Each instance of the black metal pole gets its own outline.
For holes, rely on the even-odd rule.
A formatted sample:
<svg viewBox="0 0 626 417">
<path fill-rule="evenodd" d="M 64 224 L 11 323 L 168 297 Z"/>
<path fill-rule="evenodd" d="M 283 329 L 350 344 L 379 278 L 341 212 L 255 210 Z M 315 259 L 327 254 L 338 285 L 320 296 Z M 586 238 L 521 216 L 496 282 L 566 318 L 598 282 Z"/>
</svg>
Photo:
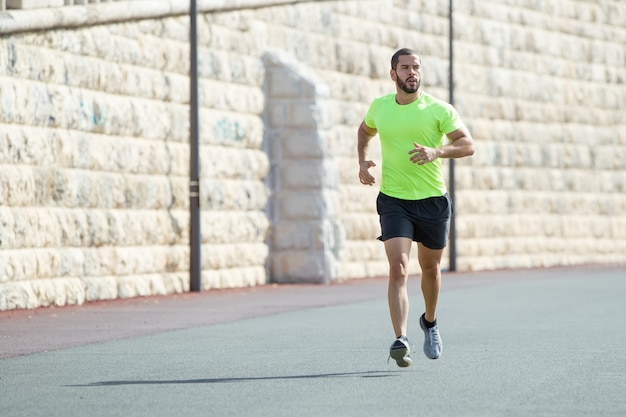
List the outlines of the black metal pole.
<svg viewBox="0 0 626 417">
<path fill-rule="evenodd" d="M 201 242 L 200 207 L 199 168 L 199 117 L 198 100 L 197 29 L 197 7 L 196 0 L 191 0 L 190 3 L 190 144 L 190 182 L 189 186 L 190 208 L 190 291 L 197 292 L 202 291 Z"/>
<path fill-rule="evenodd" d="M 453 38 L 454 34 L 453 29 L 453 0 L 449 0 L 449 101 L 451 105 L 454 105 L 454 71 Z M 453 211 L 451 219 L 449 242 L 449 270 L 453 272 L 457 270 L 456 260 L 457 262 L 456 227 L 456 216 Z M 449 159 L 449 192 L 453 205 L 455 201 L 455 159 Z"/>
</svg>

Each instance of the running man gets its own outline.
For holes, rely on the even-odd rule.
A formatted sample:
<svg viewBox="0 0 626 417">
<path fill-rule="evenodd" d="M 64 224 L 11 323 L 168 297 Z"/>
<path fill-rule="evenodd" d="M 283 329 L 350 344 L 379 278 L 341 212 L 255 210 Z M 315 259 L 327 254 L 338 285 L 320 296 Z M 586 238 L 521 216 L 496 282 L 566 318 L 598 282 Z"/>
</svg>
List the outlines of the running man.
<svg viewBox="0 0 626 417">
<path fill-rule="evenodd" d="M 413 241 L 417 242 L 418 260 L 422 272 L 421 285 L 426 311 L 418 320 L 425 335 L 424 354 L 431 359 L 438 359 L 442 352 L 442 343 L 437 323 L 437 307 L 441 283 L 441 259 L 447 243 L 453 207 L 443 177 L 442 158 L 461 158 L 474 154 L 474 141 L 456 111 L 451 105 L 428 94 L 421 89 L 421 57 L 411 49 L 402 48 L 392 56 L 390 75 L 396 86 L 396 92 L 374 99 L 358 131 L 359 180 L 363 185 L 375 185 L 375 179 L 368 170 L 376 164 L 368 158 L 368 145 L 374 136 L 379 135 L 382 153 L 382 180 L 376 204 L 381 226 L 381 235 L 378 239 L 383 241 L 389 265 L 388 301 L 391 320 L 396 337 L 390 348 L 390 355 L 400 367 L 408 367 L 412 363 L 407 335 L 409 304 L 407 289 L 409 257 Z"/>
</svg>

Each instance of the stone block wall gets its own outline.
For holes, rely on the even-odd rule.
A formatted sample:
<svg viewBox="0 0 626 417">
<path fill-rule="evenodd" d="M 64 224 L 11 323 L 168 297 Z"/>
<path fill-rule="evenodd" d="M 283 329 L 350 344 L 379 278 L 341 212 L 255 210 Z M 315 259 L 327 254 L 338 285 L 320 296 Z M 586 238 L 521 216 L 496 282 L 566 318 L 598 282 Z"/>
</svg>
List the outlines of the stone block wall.
<svg viewBox="0 0 626 417">
<path fill-rule="evenodd" d="M 2 168 L 0 235 L 0 309 L 23 308 L 80 303 L 86 301 L 183 292 L 189 288 L 189 194 L 189 69 L 188 16 L 174 16 L 166 18 L 12 34 L 0 40 L 1 117 L 0 163 Z M 264 72 L 261 59 L 202 46 L 200 98 L 201 106 L 201 177 L 203 249 L 203 284 L 206 289 L 254 285 L 267 282 L 266 264 L 269 250 L 265 241 L 269 223 L 265 210 L 269 193 L 263 182 L 269 167 L 267 155 L 261 150 L 264 132 L 261 116 L 264 104 L 262 88 Z M 203 17 L 202 44 L 210 44 L 209 15 Z"/>
<path fill-rule="evenodd" d="M 626 259 L 626 68 L 626 5 L 622 2 L 601 1 L 595 2 L 572 1 L 556 2 L 518 1 L 501 3 L 476 1 L 459 3 L 456 52 L 457 105 L 478 140 L 476 157 L 462 161 L 458 177 L 459 235 L 459 267 L 465 270 L 572 265 L 591 263 L 624 263 Z"/>
<path fill-rule="evenodd" d="M 135 36 L 128 25 L 18 34 L 2 38 L 0 52 L 2 86 L 0 155 L 2 167 L 0 278 L 1 286 L 0 308 L 34 307 L 131 296 L 180 292 L 185 288 L 186 251 L 184 240 L 188 234 L 185 215 L 186 175 L 188 169 L 186 93 L 170 89 L 187 85 L 184 63 L 179 76 L 149 69 L 154 58 L 145 54 L 156 38 Z M 173 53 L 178 45 L 169 43 Z M 147 68 L 136 65 L 143 60 Z"/>
<path fill-rule="evenodd" d="M 189 289 L 189 145 L 189 19 L 179 1 L 170 0 L 64 6 L 51 13 L 24 11 L 7 12 L 0 20 L 0 284 L 0 309 L 76 304 L 92 300 L 181 292 Z M 393 0 L 295 2 L 250 0 L 240 9 L 199 1 L 199 45 L 203 288 L 207 289 L 255 285 L 276 281 L 328 282 L 385 275 L 387 270 L 374 203 L 377 189 L 357 182 L 356 130 L 373 98 L 394 89 L 388 74 L 393 51 L 406 45 L 422 52 L 425 90 L 442 98 L 448 98 L 448 2 Z M 487 1 L 455 2 L 455 105 L 477 140 L 476 156 L 456 162 L 458 270 L 467 270 L 626 262 L 626 12 L 622 1 Z M 283 126 L 272 121 L 270 108 L 286 98 L 290 112 Z M 297 125 L 315 114 L 323 115 L 322 124 Z M 299 89 L 295 96 L 289 74 L 297 76 Z M 415 259 L 410 273 L 420 273 Z"/>
</svg>

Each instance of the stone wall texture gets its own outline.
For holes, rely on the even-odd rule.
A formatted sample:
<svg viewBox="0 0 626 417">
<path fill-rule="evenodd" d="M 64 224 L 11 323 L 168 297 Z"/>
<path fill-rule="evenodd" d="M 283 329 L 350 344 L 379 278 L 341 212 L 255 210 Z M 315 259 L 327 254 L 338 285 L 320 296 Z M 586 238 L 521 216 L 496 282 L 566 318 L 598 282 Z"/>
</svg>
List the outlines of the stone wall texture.
<svg viewBox="0 0 626 417">
<path fill-rule="evenodd" d="M 156 0 L 63 6 L 46 15 L 40 10 L 6 11 L 0 19 L 0 310 L 83 303 L 88 301 L 183 292 L 189 290 L 189 14 L 178 1 Z M 332 282 L 386 275 L 387 269 L 375 208 L 377 189 L 359 184 L 355 132 L 372 99 L 395 89 L 389 77 L 389 60 L 394 51 L 407 45 L 422 53 L 425 90 L 446 100 L 449 96 L 448 2 L 427 0 L 305 1 L 291 2 L 252 1 L 200 3 L 198 21 L 201 182 L 202 282 L 204 289 L 251 286 L 273 282 Z M 475 0 L 454 2 L 454 104 L 476 139 L 476 155 L 455 162 L 457 267 L 458 271 L 626 263 L 626 4 L 621 0 Z M 420 273 L 415 260 L 411 274 Z"/>
</svg>

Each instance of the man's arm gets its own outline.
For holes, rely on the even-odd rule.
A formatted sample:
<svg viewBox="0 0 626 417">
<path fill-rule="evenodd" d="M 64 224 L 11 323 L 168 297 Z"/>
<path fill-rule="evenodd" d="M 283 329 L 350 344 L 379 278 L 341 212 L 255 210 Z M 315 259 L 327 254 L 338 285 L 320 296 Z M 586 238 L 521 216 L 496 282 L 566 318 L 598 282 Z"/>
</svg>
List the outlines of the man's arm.
<svg viewBox="0 0 626 417">
<path fill-rule="evenodd" d="M 447 134 L 447 136 L 451 143 L 438 148 L 430 148 L 414 143 L 414 148 L 409 151 L 411 161 L 420 165 L 433 161 L 439 158 L 458 158 L 474 155 L 474 142 L 472 137 L 466 127 L 463 127 Z"/>
<path fill-rule="evenodd" d="M 375 178 L 369 173 L 368 169 L 377 165 L 374 162 L 366 159 L 368 154 L 369 144 L 372 138 L 377 135 L 377 130 L 369 127 L 363 121 L 359 127 L 357 135 L 358 139 L 358 143 L 357 147 L 359 164 L 359 178 L 361 183 L 365 185 L 373 185 L 375 182 Z"/>
</svg>

